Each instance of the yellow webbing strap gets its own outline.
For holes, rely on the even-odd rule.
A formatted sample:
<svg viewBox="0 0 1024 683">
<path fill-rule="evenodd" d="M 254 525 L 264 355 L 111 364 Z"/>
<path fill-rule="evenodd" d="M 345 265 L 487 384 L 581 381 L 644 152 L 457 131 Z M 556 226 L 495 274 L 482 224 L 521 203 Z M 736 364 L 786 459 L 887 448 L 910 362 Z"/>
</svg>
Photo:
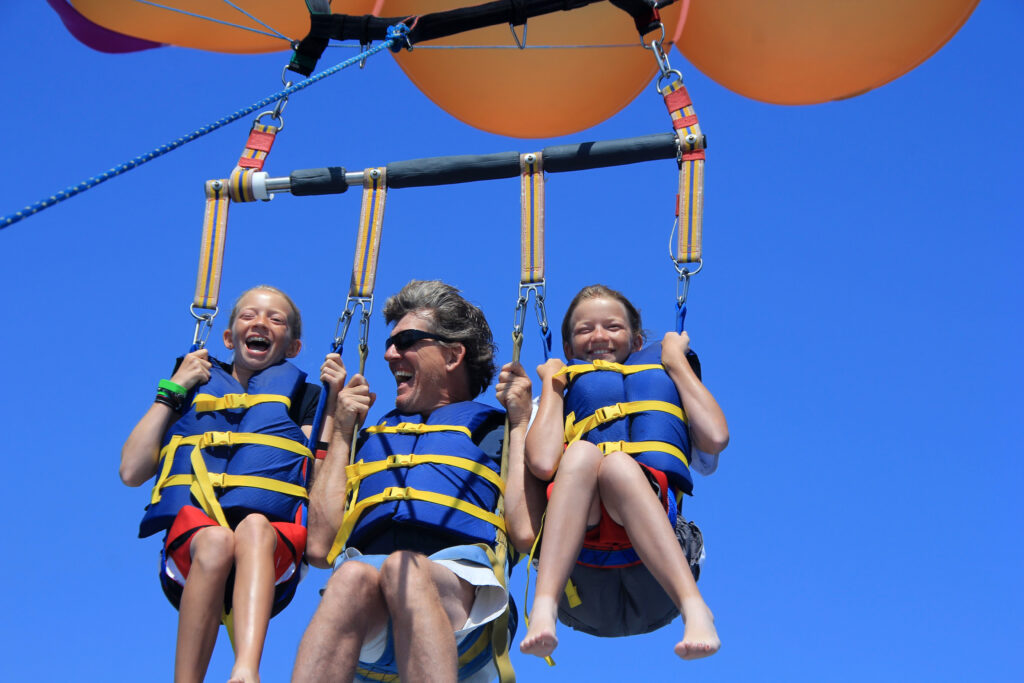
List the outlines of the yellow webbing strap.
<svg viewBox="0 0 1024 683">
<path fill-rule="evenodd" d="M 691 100 L 681 80 L 676 80 L 665 86 L 661 91 L 671 116 L 680 146 L 680 174 L 677 212 L 679 224 L 676 260 L 682 263 L 698 262 L 701 258 L 704 175 L 705 154 L 704 149 L 704 138 Z"/>
<path fill-rule="evenodd" d="M 369 434 L 389 433 L 402 434 L 420 434 L 438 432 L 452 431 L 465 434 L 467 437 L 472 438 L 472 433 L 467 427 L 455 425 L 429 425 L 421 423 L 412 423 L 402 422 L 393 426 L 378 425 L 367 428 L 365 432 Z"/>
<path fill-rule="evenodd" d="M 617 441 L 603 442 L 596 444 L 604 455 L 620 451 L 631 455 L 641 453 L 654 451 L 666 453 L 680 460 L 689 468 L 689 461 L 685 454 L 678 448 L 670 443 L 659 441 L 637 441 L 633 442 Z"/>
<path fill-rule="evenodd" d="M 600 359 L 595 359 L 591 364 L 577 364 L 565 366 L 554 375 L 556 377 L 564 375 L 568 375 L 570 380 L 579 375 L 595 371 L 610 371 L 617 372 L 625 376 L 648 370 L 663 369 L 663 365 L 659 364 L 640 364 L 630 365 L 607 361 Z"/>
<path fill-rule="evenodd" d="M 653 411 L 665 412 L 681 420 L 685 423 L 687 419 L 680 406 L 668 402 L 652 400 L 637 401 L 617 403 L 599 408 L 592 414 L 576 423 L 575 414 L 571 413 L 567 416 L 565 426 L 565 442 L 570 444 L 578 440 L 586 433 L 600 425 L 626 416 L 642 412 Z"/>
<path fill-rule="evenodd" d="M 360 461 L 346 466 L 346 475 L 349 488 L 356 486 L 358 482 L 367 477 L 389 469 L 400 467 L 411 467 L 422 464 L 440 464 L 465 470 L 470 472 L 486 480 L 497 488 L 499 492 L 504 492 L 504 482 L 499 474 L 482 464 L 472 460 L 460 457 L 435 454 L 398 454 L 389 456 L 384 460 L 370 462 Z"/>
<path fill-rule="evenodd" d="M 367 498 L 350 507 L 345 513 L 343 521 L 327 559 L 328 563 L 332 564 L 342 550 L 353 528 L 364 512 L 369 508 L 384 502 L 417 500 L 451 508 L 470 515 L 490 524 L 503 533 L 505 532 L 504 520 L 499 516 L 461 499 L 433 492 L 404 487 L 388 487 L 381 493 Z"/>
<path fill-rule="evenodd" d="M 184 437 L 176 436 L 162 449 L 159 456 L 163 461 L 161 472 L 151 495 L 151 505 L 160 502 L 162 488 L 173 485 L 187 485 L 195 489 L 205 485 L 200 479 L 211 485 L 208 492 L 212 492 L 212 487 L 246 486 L 271 490 L 305 498 L 307 494 L 303 487 L 273 479 L 246 475 L 210 474 L 206 469 L 201 452 L 203 448 L 249 444 L 260 444 L 295 453 L 310 458 L 314 457 L 306 446 L 286 438 L 256 433 L 207 432 L 202 434 Z M 194 474 L 169 475 L 177 448 L 188 445 L 194 446 L 191 455 Z M 208 515 L 214 515 L 204 507 Z M 200 470 L 206 474 L 201 476 Z"/>
<path fill-rule="evenodd" d="M 506 609 L 498 618 L 488 625 L 480 640 L 485 645 L 488 640 L 492 647 L 492 656 L 496 666 L 500 683 L 515 683 L 516 679 L 509 655 L 510 646 L 508 630 L 508 624 L 512 603 L 510 598 Z M 499 542 L 499 552 L 495 552 L 485 544 L 476 544 L 484 549 L 491 564 L 493 572 L 504 590 L 508 593 L 506 578 L 504 553 Z M 482 649 L 475 645 L 462 656 L 469 662 Z M 475 654 L 470 656 L 475 649 Z"/>
<path fill-rule="evenodd" d="M 542 153 L 520 154 L 521 198 L 521 280 L 522 284 L 541 282 L 545 279 L 544 256 L 544 182 Z"/>
<path fill-rule="evenodd" d="M 386 169 L 382 167 L 365 169 L 364 174 L 362 205 L 349 296 L 354 297 L 368 297 L 373 295 L 387 189 L 386 184 Z"/>
<path fill-rule="evenodd" d="M 263 403 L 276 402 L 284 404 L 288 410 L 291 406 L 291 400 L 288 396 L 269 394 L 226 394 L 220 397 L 207 394 L 198 394 L 193 401 L 193 406 L 196 412 L 207 412 L 242 408 L 246 409 Z"/>
<path fill-rule="evenodd" d="M 196 287 L 193 303 L 195 307 L 206 309 L 217 309 L 226 235 L 229 200 L 226 180 L 208 180 L 205 185 L 206 205 Z"/>
</svg>

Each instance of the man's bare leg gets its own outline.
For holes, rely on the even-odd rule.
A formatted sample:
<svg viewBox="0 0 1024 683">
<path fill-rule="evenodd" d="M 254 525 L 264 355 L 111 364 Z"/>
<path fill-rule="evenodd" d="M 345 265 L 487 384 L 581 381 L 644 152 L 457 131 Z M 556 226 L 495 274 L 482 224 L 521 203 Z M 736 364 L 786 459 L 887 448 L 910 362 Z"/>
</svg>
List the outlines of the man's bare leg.
<svg viewBox="0 0 1024 683">
<path fill-rule="evenodd" d="M 210 526 L 197 531 L 191 542 L 190 551 L 192 562 L 184 587 L 180 604 L 174 678 L 175 683 L 201 683 L 205 676 L 216 640 L 224 601 L 224 594 L 227 578 L 234 564 L 234 538 L 231 530 L 218 526 Z"/>
<path fill-rule="evenodd" d="M 454 631 L 463 627 L 471 610 L 475 595 L 475 588 L 447 569 L 435 564 L 422 554 L 406 551 L 397 551 L 387 558 L 380 569 L 381 589 L 393 623 L 397 664 L 401 680 L 429 683 L 454 683 L 457 679 L 458 659 Z"/>
<path fill-rule="evenodd" d="M 259 683 L 259 667 L 272 609 L 275 576 L 274 555 L 278 535 L 266 517 L 260 514 L 249 514 L 235 529 L 235 556 L 236 570 L 232 606 L 236 658 L 228 683 Z"/>
<path fill-rule="evenodd" d="M 319 606 L 304 635 L 300 644 L 292 676 L 293 683 L 316 683 L 322 681 L 351 681 L 355 674 L 359 653 L 368 634 L 372 634 L 385 627 L 388 618 L 387 609 L 380 587 L 380 573 L 373 567 L 360 561 L 347 561 L 329 579 Z"/>
<path fill-rule="evenodd" d="M 541 558 L 538 570 L 536 592 L 530 614 L 528 631 L 520 645 L 521 652 L 542 657 L 550 655 L 558 645 L 556 633 L 558 602 L 581 550 L 587 525 L 599 523 L 600 515 L 597 493 L 597 479 L 603 456 L 595 445 L 585 441 L 577 441 L 568 447 L 562 457 L 548 506 L 541 541 Z"/>
<path fill-rule="evenodd" d="M 612 519 L 624 527 L 637 553 L 647 568 L 680 610 L 685 624 L 684 637 L 674 648 L 677 655 L 684 659 L 694 659 L 711 655 L 718 651 L 720 644 L 712 613 L 705 603 L 697 587 L 687 561 L 665 512 L 640 465 L 630 456 L 620 451 L 606 456 L 599 471 L 598 478 L 601 499 Z"/>
</svg>

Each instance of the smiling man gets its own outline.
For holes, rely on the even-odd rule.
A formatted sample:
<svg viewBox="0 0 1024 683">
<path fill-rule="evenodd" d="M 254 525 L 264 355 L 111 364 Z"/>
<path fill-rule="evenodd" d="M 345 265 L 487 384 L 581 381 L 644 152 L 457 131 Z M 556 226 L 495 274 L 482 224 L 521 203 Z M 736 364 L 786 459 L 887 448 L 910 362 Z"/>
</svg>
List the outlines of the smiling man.
<svg viewBox="0 0 1024 683">
<path fill-rule="evenodd" d="M 482 313 L 450 286 L 438 281 L 412 281 L 385 303 L 384 316 L 393 326 L 384 354 L 396 382 L 396 406 L 375 425 L 360 432 L 353 465 L 349 465 L 354 427 L 362 422 L 375 398 L 363 376 L 348 378 L 338 355 L 326 359 L 321 376 L 337 399 L 333 436 L 311 496 L 307 556 L 314 565 L 334 568 L 319 607 L 301 642 L 293 675 L 293 681 L 378 680 L 397 673 L 402 680 L 421 682 L 488 681 L 497 674 L 494 650 L 504 650 L 508 607 L 507 570 L 496 563 L 494 550 L 505 531 L 519 548 L 533 538 L 544 502 L 540 483 L 525 475 L 524 442 L 530 411 L 531 382 L 519 365 L 507 364 L 498 376 L 497 397 L 509 412 L 509 463 L 505 482 L 500 473 L 504 412 L 473 400 L 489 386 L 495 372 L 492 333 Z M 495 515 L 503 485 L 505 498 L 505 518 Z"/>
</svg>

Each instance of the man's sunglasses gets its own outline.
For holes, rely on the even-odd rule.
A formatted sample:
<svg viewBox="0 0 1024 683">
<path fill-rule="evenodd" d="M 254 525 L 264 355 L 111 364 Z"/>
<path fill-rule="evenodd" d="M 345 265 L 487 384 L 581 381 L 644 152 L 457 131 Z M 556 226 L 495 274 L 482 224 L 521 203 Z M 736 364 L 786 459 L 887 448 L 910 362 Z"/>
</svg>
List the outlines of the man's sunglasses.
<svg viewBox="0 0 1024 683">
<path fill-rule="evenodd" d="M 394 345 L 397 351 L 401 352 L 405 351 L 418 342 L 424 340 L 433 340 L 450 343 L 458 340 L 448 338 L 432 332 L 414 329 L 407 329 L 390 336 L 385 342 L 385 351 Z"/>
</svg>

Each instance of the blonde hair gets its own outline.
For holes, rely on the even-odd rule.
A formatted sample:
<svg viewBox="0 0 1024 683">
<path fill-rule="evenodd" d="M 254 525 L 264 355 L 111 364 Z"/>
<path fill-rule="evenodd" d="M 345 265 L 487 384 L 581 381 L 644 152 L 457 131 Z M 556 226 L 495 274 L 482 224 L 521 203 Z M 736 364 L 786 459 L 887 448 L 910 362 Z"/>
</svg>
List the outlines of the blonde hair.
<svg viewBox="0 0 1024 683">
<path fill-rule="evenodd" d="M 290 296 L 281 290 L 273 286 L 264 284 L 260 284 L 243 291 L 235 301 L 230 314 L 228 324 L 229 330 L 233 325 L 241 308 L 241 304 L 244 298 L 251 293 L 258 291 L 267 291 L 281 296 L 287 303 L 291 310 L 288 314 L 289 328 L 293 340 L 300 340 L 302 328 L 301 314 L 298 308 Z"/>
</svg>

